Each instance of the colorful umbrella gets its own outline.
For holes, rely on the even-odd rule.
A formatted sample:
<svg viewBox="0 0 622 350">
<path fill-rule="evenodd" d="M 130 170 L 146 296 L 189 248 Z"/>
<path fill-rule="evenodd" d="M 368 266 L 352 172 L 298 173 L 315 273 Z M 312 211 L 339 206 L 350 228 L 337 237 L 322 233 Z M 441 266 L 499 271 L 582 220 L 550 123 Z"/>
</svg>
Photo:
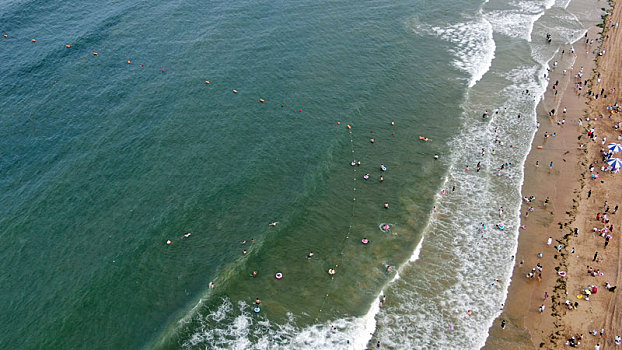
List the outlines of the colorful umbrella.
<svg viewBox="0 0 622 350">
<path fill-rule="evenodd" d="M 616 152 L 621 152 L 622 150 L 622 144 L 618 143 L 611 143 L 607 145 L 609 146 L 608 147 L 611 151 Z"/>
<path fill-rule="evenodd" d="M 611 159 L 607 160 L 607 163 L 614 168 L 617 168 L 615 169 L 622 167 L 622 159 L 616 158 L 609 158 Z"/>
</svg>

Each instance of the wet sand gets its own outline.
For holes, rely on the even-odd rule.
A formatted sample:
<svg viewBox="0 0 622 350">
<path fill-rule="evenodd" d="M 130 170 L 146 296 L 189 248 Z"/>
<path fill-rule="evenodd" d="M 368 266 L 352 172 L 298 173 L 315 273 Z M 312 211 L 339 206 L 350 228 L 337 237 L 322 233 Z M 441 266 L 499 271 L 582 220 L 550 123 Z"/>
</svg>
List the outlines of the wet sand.
<svg viewBox="0 0 622 350">
<path fill-rule="evenodd" d="M 616 6 L 612 14 L 604 22 L 605 31 L 598 27 L 589 28 L 588 39 L 602 38 L 602 43 L 595 39 L 593 45 L 585 44 L 585 38 L 574 44 L 575 56 L 570 52 L 571 46 L 563 47 L 565 54 L 558 53 L 555 58 L 560 63 L 550 74 L 550 84 L 544 100 L 538 107 L 538 120 L 541 124 L 533 142 L 533 146 L 525 165 L 525 180 L 522 191 L 522 197 L 536 196 L 532 203 L 522 202 L 522 224 L 527 227 L 520 232 L 516 261 L 506 303 L 500 316 L 492 325 L 485 349 L 556 349 L 570 347 L 565 343 L 573 336 L 583 335 L 580 347 L 591 349 L 599 343 L 602 350 L 615 348 L 614 337 L 622 333 L 621 302 L 618 297 L 619 291 L 608 292 L 603 285 L 608 281 L 614 286 L 621 284 L 620 240 L 617 234 L 620 228 L 622 212 L 612 215 L 613 208 L 622 203 L 621 176 L 600 171 L 603 163 L 599 151 L 610 142 L 615 142 L 621 133 L 612 126 L 621 120 L 621 114 L 610 115 L 606 107 L 619 101 L 622 76 L 622 36 L 615 24 L 620 22 L 620 6 Z M 609 225 L 613 223 L 612 239 L 605 249 L 605 239 L 594 228 L 602 229 L 606 224 L 596 220 L 595 215 L 603 212 L 605 200 L 609 206 Z M 575 88 L 576 76 L 583 65 L 583 81 L 588 79 L 588 86 L 579 91 Z M 578 297 L 588 285 L 596 285 L 599 291 L 587 300 Z M 543 266 L 542 279 L 525 277 L 538 263 Z M 589 165 L 596 161 L 594 172 L 601 172 L 598 180 L 591 179 Z M 593 277 L 587 273 L 587 265 L 600 270 L 602 276 Z M 587 128 L 595 128 L 596 139 L 592 141 L 587 135 Z M 591 329 L 604 329 L 604 334 L 595 336 L 588 334 Z M 566 304 L 567 299 L 574 306 L 575 301 L 579 307 L 570 310 Z M 559 79 L 556 96 L 552 86 Z M 508 322 L 504 330 L 500 327 L 502 319 Z M 592 91 L 600 97 L 596 100 L 588 91 Z M 553 237 L 552 245 L 547 245 L 548 237 Z M 552 117 L 548 114 L 553 108 L 557 111 Z M 566 277 L 560 277 L 559 271 L 566 272 Z M 596 250 L 599 258 L 592 261 Z M 525 217 L 529 207 L 535 208 Z M 546 306 L 542 313 L 539 309 L 542 305 Z M 603 146 L 603 136 L 608 139 Z M 617 92 L 609 92 L 616 86 Z M 603 49 L 606 54 L 598 56 Z M 544 203 L 548 196 L 551 202 Z M 561 245 L 559 252 L 555 247 Z"/>
</svg>

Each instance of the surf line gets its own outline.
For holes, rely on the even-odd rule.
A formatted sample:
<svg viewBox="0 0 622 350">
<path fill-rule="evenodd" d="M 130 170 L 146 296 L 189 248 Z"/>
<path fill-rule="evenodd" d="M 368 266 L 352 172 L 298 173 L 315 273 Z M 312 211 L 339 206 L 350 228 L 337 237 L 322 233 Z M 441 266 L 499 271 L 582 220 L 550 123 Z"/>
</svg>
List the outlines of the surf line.
<svg viewBox="0 0 622 350">
<path fill-rule="evenodd" d="M 357 173 L 357 166 L 351 166 L 354 172 L 352 190 L 352 207 L 349 225 L 348 229 L 345 235 L 340 253 L 341 258 L 339 262 L 342 262 L 347 241 L 350 237 L 353 225 L 353 221 L 356 205 L 356 195 Z M 330 294 L 334 288 L 334 284 L 330 283 L 327 289 L 323 299 L 322 303 L 315 319 L 315 321 L 319 321 L 319 317 L 324 309 L 324 307 L 328 300 Z M 348 130 L 350 141 L 351 149 L 351 153 L 353 158 L 353 162 L 356 162 L 355 155 L 353 134 L 352 133 L 352 129 L 350 125 L 348 125 Z M 339 263 L 338 263 L 328 270 L 331 277 L 331 282 L 333 281 L 336 273 L 337 268 L 339 267 Z"/>
</svg>

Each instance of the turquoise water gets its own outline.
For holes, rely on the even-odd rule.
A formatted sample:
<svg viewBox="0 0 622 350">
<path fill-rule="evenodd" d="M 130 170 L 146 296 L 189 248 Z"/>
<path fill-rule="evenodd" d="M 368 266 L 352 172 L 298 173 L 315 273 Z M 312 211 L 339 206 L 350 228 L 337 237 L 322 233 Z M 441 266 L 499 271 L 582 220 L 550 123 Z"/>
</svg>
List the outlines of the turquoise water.
<svg viewBox="0 0 622 350">
<path fill-rule="evenodd" d="M 500 39 L 528 52 L 518 57 L 505 54 L 489 35 L 495 26 L 481 21 L 486 5 L 481 0 L 443 2 L 419 1 L 255 1 L 242 2 L 75 2 L 9 1 L 0 10 L 0 60 L 0 194 L 0 266 L 2 271 L 0 289 L 0 348 L 362 348 L 372 337 L 399 348 L 392 331 L 409 332 L 404 316 L 412 314 L 411 306 L 430 311 L 427 318 L 443 326 L 449 307 L 429 296 L 411 294 L 430 287 L 428 271 L 419 269 L 444 261 L 450 269 L 466 265 L 452 253 L 435 251 L 424 244 L 417 264 L 412 252 L 419 243 L 441 239 L 436 248 L 453 241 L 442 234 L 468 227 L 449 227 L 432 209 L 457 211 L 462 223 L 482 219 L 477 210 L 492 191 L 511 195 L 520 188 L 520 166 L 513 181 L 496 186 L 492 177 L 477 191 L 484 196 L 444 203 L 437 193 L 451 183 L 464 190 L 473 180 L 450 175 L 468 161 L 473 168 L 481 143 L 492 141 L 492 126 L 479 137 L 460 140 L 481 111 L 506 103 L 506 95 L 497 93 L 513 84 L 506 74 L 513 72 L 537 92 L 540 72 L 556 48 L 573 38 L 563 39 L 536 58 L 528 35 Z M 527 152 L 534 126 L 499 125 L 519 139 L 517 164 Z M 569 6 L 535 1 L 525 12 L 533 16 Z M 457 292 L 445 298 L 460 297 L 459 277 L 443 277 L 436 287 Z M 513 107 L 535 121 L 535 97 Z M 430 336 L 408 346 L 451 344 L 454 340 Z M 383 289 L 390 299 L 380 313 L 375 301 Z M 263 301 L 261 314 L 253 314 L 251 305 L 257 296 Z M 482 315 L 482 326 L 494 317 L 494 307 Z M 441 306 L 442 311 L 427 309 L 422 299 Z M 501 2 L 499 11 L 510 13 L 511 4 Z M 504 289 L 499 289 L 491 300 L 504 299 Z M 334 279 L 327 274 L 329 267 L 337 269 Z M 507 261 L 491 268 L 509 269 Z M 379 229 L 389 223 L 390 233 Z"/>
</svg>

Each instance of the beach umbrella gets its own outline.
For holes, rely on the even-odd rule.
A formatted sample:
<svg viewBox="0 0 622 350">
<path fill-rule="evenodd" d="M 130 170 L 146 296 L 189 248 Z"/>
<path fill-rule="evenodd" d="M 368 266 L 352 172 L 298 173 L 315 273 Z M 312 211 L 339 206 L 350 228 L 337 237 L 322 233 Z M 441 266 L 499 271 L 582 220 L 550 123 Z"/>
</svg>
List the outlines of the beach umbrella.
<svg viewBox="0 0 622 350">
<path fill-rule="evenodd" d="M 622 159 L 616 158 L 609 158 L 611 159 L 607 160 L 607 163 L 614 168 L 617 168 L 615 169 L 622 167 Z"/>
<path fill-rule="evenodd" d="M 622 151 L 622 144 L 618 143 L 610 143 L 608 146 L 609 149 L 614 152 L 618 152 Z"/>
</svg>

